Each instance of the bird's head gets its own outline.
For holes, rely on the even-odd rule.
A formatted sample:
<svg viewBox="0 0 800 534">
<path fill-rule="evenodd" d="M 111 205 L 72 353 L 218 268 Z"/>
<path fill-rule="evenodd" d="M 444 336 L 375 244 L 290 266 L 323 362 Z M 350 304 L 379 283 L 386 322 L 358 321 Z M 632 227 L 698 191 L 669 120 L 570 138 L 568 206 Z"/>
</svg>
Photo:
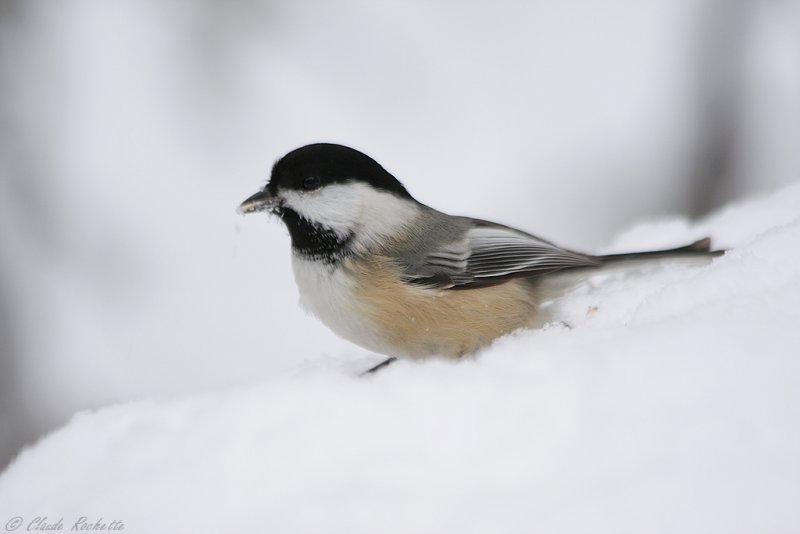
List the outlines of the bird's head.
<svg viewBox="0 0 800 534">
<path fill-rule="evenodd" d="M 278 215 L 288 227 L 294 248 L 301 252 L 319 248 L 339 247 L 352 242 L 364 244 L 370 240 L 389 234 L 411 221 L 415 216 L 418 204 L 399 181 L 372 158 L 352 148 L 335 144 L 320 143 L 305 146 L 290 152 L 275 163 L 269 181 L 264 188 L 244 201 L 239 208 L 240 213 L 267 211 Z"/>
</svg>

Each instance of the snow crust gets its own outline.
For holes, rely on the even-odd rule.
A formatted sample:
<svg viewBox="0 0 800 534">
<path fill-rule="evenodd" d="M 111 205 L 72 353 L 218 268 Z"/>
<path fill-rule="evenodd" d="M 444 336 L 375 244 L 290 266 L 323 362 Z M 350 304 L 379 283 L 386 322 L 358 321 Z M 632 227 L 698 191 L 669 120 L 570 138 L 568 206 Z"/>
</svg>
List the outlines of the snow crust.
<svg viewBox="0 0 800 534">
<path fill-rule="evenodd" d="M 608 252 L 683 244 L 707 235 L 730 252 L 705 266 L 672 265 L 593 280 L 551 305 L 552 326 L 511 335 L 476 357 L 460 361 L 400 362 L 371 377 L 357 375 L 378 359 L 366 353 L 310 354 L 300 366 L 255 386 L 233 388 L 170 400 L 126 403 L 76 415 L 68 424 L 23 452 L 0 478 L 0 518 L 64 517 L 65 530 L 80 516 L 124 520 L 125 531 L 154 533 L 285 532 L 399 533 L 634 532 L 798 532 L 800 521 L 800 183 L 767 197 L 732 205 L 700 222 L 673 220 L 634 226 L 609 245 Z"/>
</svg>

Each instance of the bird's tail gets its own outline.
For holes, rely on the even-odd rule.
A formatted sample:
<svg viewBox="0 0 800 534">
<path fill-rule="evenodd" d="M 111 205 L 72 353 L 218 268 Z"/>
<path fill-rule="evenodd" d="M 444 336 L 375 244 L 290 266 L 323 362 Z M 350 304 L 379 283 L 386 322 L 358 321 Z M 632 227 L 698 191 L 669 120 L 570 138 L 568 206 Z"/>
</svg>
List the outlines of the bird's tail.
<svg viewBox="0 0 800 534">
<path fill-rule="evenodd" d="M 550 274 L 541 281 L 539 286 L 540 296 L 545 300 L 551 300 L 580 285 L 590 277 L 599 274 L 613 273 L 619 271 L 629 271 L 644 268 L 662 263 L 673 263 L 695 265 L 701 265 L 707 263 L 713 258 L 724 254 L 725 250 L 711 250 L 711 238 L 703 238 L 688 245 L 676 248 L 662 250 L 594 256 L 592 258 L 598 262 L 597 266 L 569 268 Z"/>
<path fill-rule="evenodd" d="M 631 253 L 627 253 L 596 256 L 594 258 L 600 261 L 602 266 L 619 264 L 642 263 L 649 263 L 655 260 L 680 260 L 684 259 L 693 262 L 699 261 L 701 262 L 723 254 L 725 250 L 711 250 L 711 239 L 707 237 L 685 246 L 671 249 Z"/>
</svg>

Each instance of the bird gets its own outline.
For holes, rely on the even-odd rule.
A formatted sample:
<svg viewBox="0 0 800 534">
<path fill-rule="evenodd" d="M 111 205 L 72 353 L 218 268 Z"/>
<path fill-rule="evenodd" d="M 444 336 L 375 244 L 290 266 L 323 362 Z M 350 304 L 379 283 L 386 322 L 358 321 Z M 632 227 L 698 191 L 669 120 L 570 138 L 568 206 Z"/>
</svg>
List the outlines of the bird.
<svg viewBox="0 0 800 534">
<path fill-rule="evenodd" d="M 360 347 L 389 357 L 369 373 L 400 358 L 421 359 L 432 357 L 457 358 L 480 351 L 498 338 L 520 329 L 542 327 L 541 305 L 553 298 L 551 287 L 562 287 L 556 281 L 568 275 L 583 277 L 597 270 L 674 258 L 707 260 L 724 252 L 712 251 L 709 237 L 675 249 L 606 255 L 592 255 L 567 249 L 518 229 L 490 221 L 446 214 L 417 201 L 398 179 L 368 155 L 347 146 L 329 143 L 314 143 L 293 150 L 276 161 L 267 184 L 239 205 L 239 213 L 266 212 L 276 216 L 286 225 L 291 241 L 292 266 L 302 306 L 336 334 Z"/>
</svg>

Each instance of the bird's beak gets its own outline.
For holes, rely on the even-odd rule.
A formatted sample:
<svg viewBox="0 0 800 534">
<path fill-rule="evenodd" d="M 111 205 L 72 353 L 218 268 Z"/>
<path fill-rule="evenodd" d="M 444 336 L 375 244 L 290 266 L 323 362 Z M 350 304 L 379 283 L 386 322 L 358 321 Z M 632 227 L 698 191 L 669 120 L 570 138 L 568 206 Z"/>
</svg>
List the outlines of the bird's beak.
<svg viewBox="0 0 800 534">
<path fill-rule="evenodd" d="M 237 211 L 241 214 L 245 214 L 262 211 L 274 211 L 280 207 L 280 199 L 267 190 L 265 189 L 247 198 L 247 199 L 240 204 Z"/>
</svg>

